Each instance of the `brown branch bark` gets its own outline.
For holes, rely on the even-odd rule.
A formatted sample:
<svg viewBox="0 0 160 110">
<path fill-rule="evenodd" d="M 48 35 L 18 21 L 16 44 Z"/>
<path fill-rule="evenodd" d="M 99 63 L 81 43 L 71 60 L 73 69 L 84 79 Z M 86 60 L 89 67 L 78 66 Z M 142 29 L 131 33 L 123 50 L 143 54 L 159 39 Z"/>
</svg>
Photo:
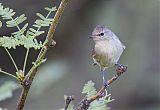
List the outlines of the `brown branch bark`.
<svg viewBox="0 0 160 110">
<path fill-rule="evenodd" d="M 92 102 L 97 99 L 104 97 L 106 95 L 104 95 L 106 87 L 104 86 L 103 85 L 99 91 L 98 91 L 96 95 L 92 96 L 89 98 L 88 99 L 84 98 L 83 98 L 80 103 L 76 106 L 74 110 L 87 110 L 89 107 L 91 102 Z M 116 80 L 117 80 L 119 76 L 123 74 L 123 73 L 127 71 L 127 66 L 121 65 L 119 66 L 118 66 L 116 71 L 117 71 L 116 75 L 114 75 L 111 79 L 107 81 L 107 85 L 113 84 L 112 83 Z"/>
<path fill-rule="evenodd" d="M 53 36 L 56 29 L 56 27 L 65 8 L 68 2 L 68 0 L 62 0 L 56 13 L 53 19 L 53 21 L 51 25 L 46 38 L 47 42 L 46 44 L 41 50 L 35 63 L 36 64 L 38 63 L 44 58 L 47 51 L 50 46 L 55 46 L 56 42 L 53 40 Z M 38 66 L 33 65 L 32 67 L 26 76 L 23 82 L 22 83 L 23 88 L 19 99 L 17 105 L 16 110 L 23 110 L 25 102 L 26 102 L 27 96 L 33 80 L 37 72 L 37 70 Z"/>
</svg>

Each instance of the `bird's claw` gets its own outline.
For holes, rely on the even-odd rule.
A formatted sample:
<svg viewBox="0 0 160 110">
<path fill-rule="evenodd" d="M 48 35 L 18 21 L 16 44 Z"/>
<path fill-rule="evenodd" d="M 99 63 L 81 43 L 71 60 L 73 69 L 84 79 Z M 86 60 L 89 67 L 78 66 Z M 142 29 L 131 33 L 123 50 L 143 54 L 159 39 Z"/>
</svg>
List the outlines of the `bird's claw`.
<svg viewBox="0 0 160 110">
<path fill-rule="evenodd" d="M 106 81 L 103 81 L 103 85 L 105 88 L 106 90 L 109 86 Z"/>
</svg>

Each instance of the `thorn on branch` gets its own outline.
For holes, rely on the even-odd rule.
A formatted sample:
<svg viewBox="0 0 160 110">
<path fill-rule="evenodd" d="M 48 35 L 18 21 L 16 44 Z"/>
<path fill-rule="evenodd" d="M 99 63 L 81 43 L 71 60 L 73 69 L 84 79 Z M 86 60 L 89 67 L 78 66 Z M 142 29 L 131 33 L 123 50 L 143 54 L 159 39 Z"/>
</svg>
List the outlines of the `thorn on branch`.
<svg viewBox="0 0 160 110">
<path fill-rule="evenodd" d="M 54 47 L 56 45 L 56 41 L 52 39 L 50 41 L 49 39 L 48 46 L 50 47 Z"/>
</svg>

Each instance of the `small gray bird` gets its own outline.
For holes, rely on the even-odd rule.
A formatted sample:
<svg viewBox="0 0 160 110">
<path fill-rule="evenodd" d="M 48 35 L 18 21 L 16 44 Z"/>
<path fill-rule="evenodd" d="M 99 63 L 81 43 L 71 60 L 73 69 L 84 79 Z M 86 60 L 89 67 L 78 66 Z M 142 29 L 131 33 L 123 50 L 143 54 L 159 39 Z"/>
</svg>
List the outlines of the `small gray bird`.
<svg viewBox="0 0 160 110">
<path fill-rule="evenodd" d="M 102 71 L 102 76 L 104 85 L 108 86 L 107 85 L 107 81 L 106 83 L 104 76 L 104 71 L 110 67 L 114 66 L 115 65 L 119 66 L 120 64 L 119 65 L 118 61 L 122 53 L 125 48 L 125 47 L 121 42 L 117 36 L 109 29 L 104 25 L 100 25 L 96 26 L 92 33 L 93 34 L 89 37 L 92 38 L 95 43 L 95 46 L 93 50 L 92 51 L 92 56 L 94 61 L 94 65 L 99 65 L 100 67 L 101 73 Z"/>
</svg>

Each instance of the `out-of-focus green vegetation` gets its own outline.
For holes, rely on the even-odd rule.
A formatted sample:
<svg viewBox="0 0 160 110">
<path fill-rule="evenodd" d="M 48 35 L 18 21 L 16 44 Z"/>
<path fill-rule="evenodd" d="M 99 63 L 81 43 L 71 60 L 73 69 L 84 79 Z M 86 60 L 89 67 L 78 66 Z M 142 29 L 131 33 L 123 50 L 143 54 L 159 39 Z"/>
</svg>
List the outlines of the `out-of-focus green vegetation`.
<svg viewBox="0 0 160 110">
<path fill-rule="evenodd" d="M 93 80 L 96 84 L 97 89 L 101 88 L 102 80 L 98 67 L 92 67 L 91 50 L 93 47 L 93 42 L 89 37 L 94 27 L 99 24 L 104 24 L 111 28 L 126 46 L 126 49 L 120 59 L 120 63 L 128 65 L 129 68 L 127 72 L 109 87 L 108 92 L 112 93 L 112 97 L 116 100 L 110 104 L 111 110 L 159 110 L 159 80 L 160 69 L 159 58 L 159 12 L 158 7 L 160 2 L 157 0 L 71 0 L 63 15 L 56 32 L 55 37 L 57 44 L 55 48 L 50 49 L 47 55 L 47 63 L 40 68 L 30 92 L 25 108 L 27 110 L 56 110 L 64 106 L 64 102 L 63 98 L 64 94 L 71 95 L 76 95 L 76 102 L 84 96 L 80 93 L 84 84 L 89 80 Z M 37 2 L 30 0 L 16 0 L 16 2 L 12 0 L 1 0 L 2 3 L 14 9 L 18 13 L 25 13 L 29 22 L 33 23 L 36 18 L 35 13 L 47 6 L 54 6 L 58 4 L 58 1 L 44 0 L 40 0 Z M 0 67 L 9 72 L 14 73 L 14 68 L 7 55 L 4 50 L 0 47 Z M 13 95 L 15 96 L 4 101 L 0 102 L 0 106 L 9 110 L 13 110 L 14 109 L 21 90 L 17 90 Z M 11 52 L 15 57 L 17 64 L 21 67 L 25 51 L 20 46 L 16 51 L 11 49 Z M 7 35 L 15 30 L 11 28 L 7 31 L 3 26 L 0 30 L 0 35 Z M 31 61 L 36 58 L 37 53 L 32 51 L 31 51 L 29 60 L 31 64 Z M 1 83 L 12 78 L 0 75 L 0 81 Z M 111 68 L 108 75 L 110 78 L 114 73 L 116 68 Z M 28 70 L 32 65 L 27 65 Z M 45 39 L 45 36 L 41 37 Z"/>
</svg>

